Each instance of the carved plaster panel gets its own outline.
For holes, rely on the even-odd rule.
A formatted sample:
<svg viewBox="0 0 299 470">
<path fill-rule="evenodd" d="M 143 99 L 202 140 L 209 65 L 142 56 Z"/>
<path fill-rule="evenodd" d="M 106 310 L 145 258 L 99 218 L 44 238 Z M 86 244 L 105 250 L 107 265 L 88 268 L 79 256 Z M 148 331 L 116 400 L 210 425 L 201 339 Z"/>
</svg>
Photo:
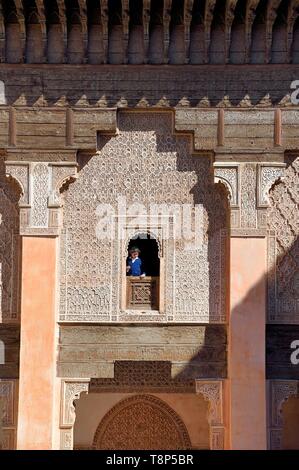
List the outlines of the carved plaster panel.
<svg viewBox="0 0 299 470">
<path fill-rule="evenodd" d="M 0 450 L 11 450 L 15 448 L 16 434 L 16 413 L 17 391 L 17 380 L 12 380 L 0 379 L 0 409 L 2 413 L 0 417 L 0 428 L 2 425 L 2 440 L 0 440 Z"/>
<path fill-rule="evenodd" d="M 269 192 L 274 183 L 278 180 L 283 177 L 285 165 L 278 164 L 274 166 L 274 165 L 269 166 L 263 164 L 258 166 L 258 205 L 264 207 L 269 207 Z"/>
<path fill-rule="evenodd" d="M 70 379 L 66 380 L 63 380 L 61 384 L 61 397 L 60 420 L 60 426 L 61 448 L 63 450 L 69 450 L 73 449 L 73 427 L 76 419 L 74 401 L 80 398 L 81 393 L 88 393 L 89 383 L 89 379 Z"/>
<path fill-rule="evenodd" d="M 13 322 L 18 320 L 19 316 L 19 274 L 20 252 L 20 239 L 18 235 L 19 229 L 19 217 L 18 202 L 20 195 L 20 188 L 15 185 L 4 176 L 0 176 L 0 322 Z"/>
<path fill-rule="evenodd" d="M 21 192 L 21 196 L 19 201 L 20 215 L 20 233 L 26 235 L 58 235 L 58 229 L 61 224 L 61 218 L 59 209 L 62 205 L 60 190 L 65 183 L 76 178 L 76 164 L 67 162 L 63 163 L 27 162 L 6 162 L 6 175 L 12 178 L 18 182 Z"/>
<path fill-rule="evenodd" d="M 246 163 L 241 166 L 241 228 L 254 229 L 257 227 L 256 199 L 256 164 L 250 163 Z"/>
<path fill-rule="evenodd" d="M 214 185 L 209 158 L 205 156 L 195 157 L 190 154 L 190 137 L 173 135 L 172 128 L 172 116 L 167 113 L 120 113 L 118 126 L 119 130 L 116 136 L 100 136 L 99 150 L 80 171 L 78 179 L 64 194 L 64 217 L 61 242 L 60 287 L 60 321 L 158 321 L 224 322 L 225 316 L 227 222 L 227 202 L 222 190 Z M 162 249 L 161 259 L 163 266 L 161 277 L 165 302 L 159 311 L 133 313 L 123 309 L 122 298 L 128 237 L 139 232 L 152 232 Z M 189 209 L 192 219 L 191 232 L 198 234 L 199 242 L 195 244 L 177 232 L 177 207 L 182 211 L 182 207 Z M 169 213 L 156 219 L 149 217 L 153 204 L 166 207 Z M 130 212 L 138 209 L 138 230 L 130 228 Z M 120 198 L 126 202 L 126 215 L 120 214 Z M 111 215 L 103 218 L 104 210 L 109 209 Z M 106 224 L 106 235 L 99 234 L 104 225 Z M 171 236 L 166 237 L 167 231 Z"/>
<path fill-rule="evenodd" d="M 283 405 L 290 397 L 299 395 L 299 382 L 295 380 L 274 380 L 269 382 L 269 398 L 270 410 L 269 435 L 269 445 L 270 449 L 274 450 L 278 450 L 282 448 L 283 419 Z"/>
<path fill-rule="evenodd" d="M 25 206 L 30 204 L 29 196 L 30 198 L 29 191 L 29 166 L 27 163 L 21 164 L 10 164 L 6 164 L 6 172 L 7 176 L 15 179 L 19 184 L 22 192 L 21 193 L 20 202 L 19 200 L 20 207 Z"/>
<path fill-rule="evenodd" d="M 228 190 L 230 198 L 230 206 L 238 206 L 239 200 L 239 185 L 238 166 L 234 166 L 214 165 L 214 176 L 216 182 L 220 181 L 225 185 Z"/>
<path fill-rule="evenodd" d="M 219 380 L 215 381 L 211 380 L 196 380 L 196 393 L 200 394 L 209 402 L 209 406 L 208 419 L 210 426 L 210 448 L 214 450 L 224 450 L 224 439 L 225 435 L 224 420 L 223 418 L 224 414 L 223 409 L 224 405 L 223 394 L 223 382 Z"/>
<path fill-rule="evenodd" d="M 214 172 L 215 182 L 221 182 L 226 186 L 229 196 L 231 219 L 231 227 L 239 236 L 258 235 L 261 229 L 266 231 L 267 227 L 267 209 L 269 205 L 269 191 L 276 181 L 283 177 L 284 173 L 285 164 L 281 163 L 264 164 L 248 163 L 240 163 L 237 165 L 226 164 L 217 162 L 214 166 Z"/>
<path fill-rule="evenodd" d="M 38 163 L 33 165 L 32 172 L 32 204 L 30 224 L 32 227 L 39 228 L 46 228 L 48 225 L 48 207 L 47 202 L 50 189 L 50 181 L 49 174 L 48 165 L 44 163 Z"/>
<path fill-rule="evenodd" d="M 191 443 L 187 428 L 178 414 L 166 403 L 159 398 L 151 395 L 134 395 L 128 398 L 123 399 L 108 411 L 99 424 L 94 436 L 93 443 L 93 449 L 108 449 L 112 450 L 117 448 L 121 450 L 137 449 L 141 450 L 144 449 L 179 449 L 191 449 Z M 128 434 L 128 423 L 130 423 L 130 431 Z"/>
<path fill-rule="evenodd" d="M 278 323 L 299 323 L 299 267 L 298 263 L 299 255 L 298 232 L 299 234 L 298 209 L 299 194 L 298 181 L 299 157 L 286 167 L 284 179 L 278 181 L 273 187 L 270 192 L 270 206 L 268 210 L 267 223 L 269 232 L 268 245 L 268 318 L 269 322 Z"/>
</svg>

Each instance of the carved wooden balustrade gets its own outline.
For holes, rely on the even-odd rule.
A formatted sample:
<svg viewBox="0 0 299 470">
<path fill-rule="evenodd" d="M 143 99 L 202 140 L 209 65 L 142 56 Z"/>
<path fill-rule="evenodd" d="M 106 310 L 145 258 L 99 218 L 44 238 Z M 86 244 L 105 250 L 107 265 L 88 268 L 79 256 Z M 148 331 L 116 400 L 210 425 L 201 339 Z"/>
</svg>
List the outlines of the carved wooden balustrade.
<svg viewBox="0 0 299 470">
<path fill-rule="evenodd" d="M 151 276 L 139 277 L 131 276 L 127 276 L 127 308 L 130 309 L 143 310 L 141 309 L 150 310 L 158 310 L 159 306 L 159 277 Z"/>
</svg>

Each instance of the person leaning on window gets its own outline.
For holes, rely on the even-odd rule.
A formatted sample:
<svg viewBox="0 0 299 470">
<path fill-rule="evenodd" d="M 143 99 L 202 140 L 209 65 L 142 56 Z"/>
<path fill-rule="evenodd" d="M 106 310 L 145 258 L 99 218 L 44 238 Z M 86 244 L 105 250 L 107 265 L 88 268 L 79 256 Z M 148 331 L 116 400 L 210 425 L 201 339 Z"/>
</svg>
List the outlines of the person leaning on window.
<svg viewBox="0 0 299 470">
<path fill-rule="evenodd" d="M 127 275 L 132 276 L 140 276 L 144 278 L 145 274 L 142 269 L 142 262 L 140 258 L 139 257 L 140 253 L 140 249 L 137 247 L 132 247 L 129 251 L 130 256 L 129 256 L 126 269 Z"/>
</svg>

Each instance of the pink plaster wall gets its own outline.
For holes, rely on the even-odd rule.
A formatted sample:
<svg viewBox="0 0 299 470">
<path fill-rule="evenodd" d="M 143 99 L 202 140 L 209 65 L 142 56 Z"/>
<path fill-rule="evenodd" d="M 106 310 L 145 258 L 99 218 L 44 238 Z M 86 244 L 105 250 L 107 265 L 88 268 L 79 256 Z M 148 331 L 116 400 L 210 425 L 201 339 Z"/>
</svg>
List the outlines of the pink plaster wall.
<svg viewBox="0 0 299 470">
<path fill-rule="evenodd" d="M 266 435 L 266 402 L 265 359 L 265 339 L 266 293 L 265 279 L 266 265 L 266 238 L 231 238 L 231 278 L 230 296 L 231 306 L 229 335 L 230 337 L 229 358 L 230 410 L 230 449 L 266 449 L 267 444 Z"/>
<path fill-rule="evenodd" d="M 20 376 L 20 383 L 17 443 L 17 449 L 52 449 L 53 402 L 55 369 L 55 284 L 56 262 L 56 239 L 52 238 L 32 237 L 23 237 L 22 252 L 22 267 L 21 323 Z"/>
</svg>

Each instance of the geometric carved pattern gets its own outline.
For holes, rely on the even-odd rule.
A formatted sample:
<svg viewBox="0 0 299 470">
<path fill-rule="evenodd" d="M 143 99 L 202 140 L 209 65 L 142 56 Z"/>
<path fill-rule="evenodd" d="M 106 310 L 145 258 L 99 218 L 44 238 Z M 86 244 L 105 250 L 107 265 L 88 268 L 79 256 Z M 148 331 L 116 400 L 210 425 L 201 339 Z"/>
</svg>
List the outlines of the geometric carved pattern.
<svg viewBox="0 0 299 470">
<path fill-rule="evenodd" d="M 256 202 L 256 165 L 251 163 L 247 163 L 241 166 L 241 228 L 256 228 L 257 223 Z"/>
<path fill-rule="evenodd" d="M 127 306 L 130 310 L 132 308 L 138 309 L 142 308 L 149 309 L 158 309 L 158 298 L 159 278 L 155 277 L 147 277 L 140 279 L 129 276 L 128 275 L 127 279 Z"/>
<path fill-rule="evenodd" d="M 72 181 L 76 178 L 77 164 L 65 162 L 50 163 L 16 162 L 6 162 L 6 175 L 16 180 L 21 191 L 21 196 L 19 200 L 20 214 L 20 233 L 23 235 L 58 235 L 58 228 L 60 225 L 60 209 L 62 205 L 60 190 L 65 183 Z M 35 155 L 36 160 L 40 159 L 40 155 Z"/>
<path fill-rule="evenodd" d="M 238 204 L 239 196 L 238 191 L 239 193 L 238 170 L 238 166 L 221 166 L 214 164 L 214 172 L 215 182 L 221 181 L 227 188 L 230 196 L 230 206 L 237 206 Z"/>
<path fill-rule="evenodd" d="M 181 376 L 172 377 L 171 372 L 171 361 L 149 361 L 151 360 L 141 361 L 135 360 L 133 361 L 115 361 L 114 366 L 114 378 L 101 378 L 91 379 L 89 393 L 94 393 L 113 392 L 116 390 L 123 393 L 139 392 L 154 393 L 195 393 L 195 383 L 194 379 L 187 377 L 179 377 Z"/>
<path fill-rule="evenodd" d="M 223 417 L 223 408 L 224 404 L 223 395 L 223 385 L 222 381 L 216 380 L 218 381 L 196 380 L 196 393 L 201 395 L 209 402 L 209 406 L 208 419 L 210 426 L 210 448 L 214 450 L 224 450 L 224 443 L 225 431 Z"/>
<path fill-rule="evenodd" d="M 2 414 L 0 417 L 0 450 L 11 450 L 15 448 L 16 432 L 16 410 L 17 392 L 16 381 L 12 380 L 0 379 L 0 410 Z"/>
<path fill-rule="evenodd" d="M 27 205 L 28 207 L 29 201 L 29 165 L 25 163 L 23 164 L 19 163 L 15 164 L 9 163 L 6 164 L 6 175 L 15 179 L 18 183 L 20 187 L 22 192 L 20 200 L 20 206 Z"/>
<path fill-rule="evenodd" d="M 275 166 L 271 165 L 272 166 L 268 166 L 264 165 L 259 165 L 258 172 L 258 206 L 269 206 L 269 191 L 271 187 L 279 178 L 283 177 L 285 165 L 280 164 Z"/>
<path fill-rule="evenodd" d="M 60 289 L 60 321 L 119 321 L 133 321 L 154 321 L 150 314 L 130 316 L 125 316 L 121 306 L 122 287 L 121 280 L 125 273 L 120 271 L 125 253 L 126 240 L 120 244 L 118 240 L 100 239 L 96 236 L 98 220 L 96 211 L 99 204 L 108 204 L 118 213 L 118 196 L 124 196 L 128 207 L 134 203 L 142 204 L 149 215 L 150 203 L 174 205 L 189 204 L 191 208 L 199 207 L 202 236 L 200 246 L 192 247 L 183 239 L 174 244 L 170 239 L 164 244 L 163 231 L 156 226 L 159 241 L 166 248 L 164 277 L 165 314 L 159 316 L 155 310 L 155 321 L 224 322 L 226 318 L 225 292 L 227 232 L 227 201 L 222 191 L 214 183 L 211 172 L 209 156 L 193 156 L 190 152 L 190 137 L 173 134 L 172 117 L 169 113 L 124 112 L 119 114 L 118 134 L 112 137 L 100 136 L 99 151 L 82 168 L 76 181 L 64 192 L 63 233 L 61 242 Z M 166 218 L 171 225 L 171 217 Z"/>
<path fill-rule="evenodd" d="M 270 389 L 269 398 L 270 407 L 269 440 L 269 445 L 270 449 L 274 450 L 278 450 L 282 448 L 283 419 L 283 415 L 282 411 L 283 405 L 290 397 L 295 396 L 299 396 L 299 381 L 291 380 L 272 380 L 269 384 Z"/>
<path fill-rule="evenodd" d="M 80 398 L 81 393 L 88 393 L 89 379 L 75 379 L 71 380 L 63 380 L 61 386 L 61 398 L 60 421 L 60 445 L 62 450 L 69 450 L 73 449 L 73 428 L 75 421 L 76 416 L 75 411 L 74 401 Z"/>
<path fill-rule="evenodd" d="M 154 448 L 161 449 L 161 441 L 164 449 L 191 449 L 190 439 L 186 427 L 178 415 L 167 405 L 157 398 L 150 395 L 137 395 L 123 400 L 108 412 L 101 422 L 95 434 L 93 445 L 93 449 L 108 449 L 113 448 L 122 449 L 136 449 L 136 442 L 140 449 Z M 62 381 L 61 407 L 60 418 L 61 450 L 73 450 L 73 427 L 76 419 L 74 401 L 80 398 L 81 393 L 108 391 L 119 391 L 117 380 L 124 381 L 117 372 L 114 386 L 106 388 L 104 379 L 95 379 L 90 384 L 90 379 L 68 379 Z M 224 404 L 223 393 L 223 382 L 219 380 L 206 380 L 196 379 L 196 394 L 201 394 L 209 403 L 208 420 L 210 427 L 210 449 L 224 450 L 225 431 L 223 417 L 223 408 Z M 118 422 L 115 426 L 119 433 L 112 431 L 111 422 L 120 409 L 126 409 L 128 405 L 133 404 L 137 401 L 147 404 L 144 408 L 135 410 L 133 416 L 136 421 L 136 427 L 128 432 L 127 425 L 122 425 Z M 180 384 L 173 381 L 172 391 L 169 387 L 169 383 L 165 389 L 158 387 L 151 387 L 150 383 L 153 379 L 157 386 L 157 379 L 153 369 L 152 374 L 142 377 L 142 388 L 137 382 L 137 389 L 142 389 L 147 392 L 149 388 L 153 392 L 181 392 Z M 130 436 L 134 430 L 138 431 L 142 434 L 147 429 L 146 439 L 136 439 L 130 440 Z M 163 439 L 157 437 L 159 433 L 154 434 L 154 428 L 159 429 L 159 422 L 165 435 Z M 131 364 L 134 369 L 134 362 L 125 362 L 123 373 L 132 374 L 132 370 L 128 371 L 127 366 Z M 169 377 L 169 365 L 165 362 L 162 369 Z M 164 430 L 172 427 L 172 439 Z M 133 391 L 130 387 L 122 389 L 122 393 Z M 160 416 L 156 421 L 154 411 L 158 409 Z M 193 390 L 190 383 L 185 382 L 191 394 Z M 150 419 L 146 420 L 144 416 L 150 412 Z M 165 411 L 168 416 L 168 422 L 165 422 Z M 125 430 L 123 438 L 119 430 Z M 124 419 L 128 422 L 127 414 Z M 160 414 L 163 410 L 164 416 Z M 158 447 L 149 447 L 154 445 Z M 146 362 L 142 363 L 146 366 Z"/>
<path fill-rule="evenodd" d="M 218 162 L 214 164 L 214 174 L 215 182 L 220 182 L 224 184 L 228 190 L 231 213 L 231 228 L 235 229 L 239 229 L 238 233 L 242 236 L 249 234 L 253 235 L 256 229 L 261 229 L 263 234 L 267 224 L 267 209 L 269 205 L 269 191 L 275 182 L 284 176 L 285 164 L 278 163 L 271 165 L 251 163 L 240 163 L 237 165 L 231 165 Z"/>
<path fill-rule="evenodd" d="M 0 322 L 17 321 L 19 314 L 19 305 L 18 301 L 19 295 L 19 273 L 20 251 L 20 239 L 18 235 L 19 231 L 19 217 L 18 202 L 20 195 L 19 189 L 2 174 L 0 177 Z"/>
<path fill-rule="evenodd" d="M 31 223 L 32 227 L 48 227 L 48 208 L 49 184 L 49 174 L 48 165 L 43 163 L 37 163 L 34 167 L 32 172 L 33 182 L 33 196 L 32 200 Z"/>
<path fill-rule="evenodd" d="M 299 196 L 298 174 L 299 166 L 299 158 L 297 158 L 286 168 L 284 178 L 273 187 L 270 193 L 270 207 L 268 210 L 268 229 L 270 232 L 268 250 L 268 318 L 270 322 L 279 323 L 288 323 L 299 324 L 299 242 L 298 238 L 299 230 L 298 210 Z"/>
<path fill-rule="evenodd" d="M 111 450 L 115 449 L 126 450 L 150 450 L 148 449 L 178 450 L 191 449 L 191 442 L 185 425 L 177 413 L 168 405 L 158 398 L 150 395 L 136 395 L 125 399 L 116 404 L 104 417 L 100 423 L 95 434 L 93 444 L 94 449 L 100 449 Z"/>
</svg>

